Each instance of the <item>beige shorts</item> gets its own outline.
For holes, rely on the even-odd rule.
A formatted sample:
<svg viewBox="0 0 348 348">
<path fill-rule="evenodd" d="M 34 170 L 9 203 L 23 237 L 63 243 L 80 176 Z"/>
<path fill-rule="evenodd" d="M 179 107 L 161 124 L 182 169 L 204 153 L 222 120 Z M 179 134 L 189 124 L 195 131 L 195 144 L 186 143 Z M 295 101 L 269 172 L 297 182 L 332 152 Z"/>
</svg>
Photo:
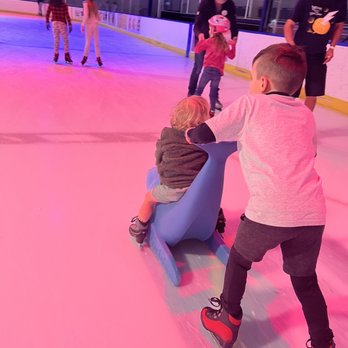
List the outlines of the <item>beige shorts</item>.
<svg viewBox="0 0 348 348">
<path fill-rule="evenodd" d="M 184 188 L 171 188 L 165 185 L 161 184 L 154 187 L 151 192 L 153 196 L 158 203 L 169 203 L 178 201 L 185 193 L 187 191 L 188 187 Z"/>
</svg>

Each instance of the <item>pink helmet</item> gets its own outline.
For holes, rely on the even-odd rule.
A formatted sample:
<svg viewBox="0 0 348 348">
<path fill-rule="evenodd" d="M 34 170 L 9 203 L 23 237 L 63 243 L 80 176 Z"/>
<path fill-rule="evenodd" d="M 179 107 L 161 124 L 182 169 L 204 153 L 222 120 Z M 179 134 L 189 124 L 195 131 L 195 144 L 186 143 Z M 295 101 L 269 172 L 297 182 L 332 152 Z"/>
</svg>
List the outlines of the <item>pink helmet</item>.
<svg viewBox="0 0 348 348">
<path fill-rule="evenodd" d="M 214 34 L 215 33 L 224 33 L 230 30 L 230 22 L 227 18 L 222 15 L 214 15 L 214 16 L 210 18 L 208 22 L 211 28 L 212 26 Z"/>
</svg>

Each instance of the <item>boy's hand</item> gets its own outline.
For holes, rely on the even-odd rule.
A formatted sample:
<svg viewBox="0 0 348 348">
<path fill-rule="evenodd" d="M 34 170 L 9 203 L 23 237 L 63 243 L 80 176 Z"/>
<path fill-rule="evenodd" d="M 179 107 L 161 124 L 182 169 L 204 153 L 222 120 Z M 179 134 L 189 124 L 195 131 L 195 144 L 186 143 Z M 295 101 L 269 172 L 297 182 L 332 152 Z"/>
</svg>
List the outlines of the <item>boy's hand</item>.
<svg viewBox="0 0 348 348">
<path fill-rule="evenodd" d="M 50 23 L 48 22 L 46 22 L 46 26 L 47 30 L 50 30 Z"/>
<path fill-rule="evenodd" d="M 185 132 L 185 138 L 187 142 L 187 143 L 192 144 L 193 144 L 191 141 L 191 140 L 188 135 L 188 131 L 194 128 L 195 127 L 192 127 L 188 128 Z"/>
</svg>

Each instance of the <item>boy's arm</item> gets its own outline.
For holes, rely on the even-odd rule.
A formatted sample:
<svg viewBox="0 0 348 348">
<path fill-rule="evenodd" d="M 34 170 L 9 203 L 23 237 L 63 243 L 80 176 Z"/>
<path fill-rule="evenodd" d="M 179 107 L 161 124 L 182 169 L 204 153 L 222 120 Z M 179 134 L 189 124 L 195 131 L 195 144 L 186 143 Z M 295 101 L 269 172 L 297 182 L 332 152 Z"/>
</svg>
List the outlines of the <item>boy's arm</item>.
<svg viewBox="0 0 348 348">
<path fill-rule="evenodd" d="M 188 143 L 193 144 L 204 144 L 213 142 L 217 141 L 214 134 L 206 123 L 203 123 L 196 127 L 187 129 L 185 133 L 185 137 Z"/>
<path fill-rule="evenodd" d="M 222 111 L 219 115 L 211 118 L 205 122 L 194 128 L 188 129 L 186 132 L 186 139 L 189 143 L 198 144 L 204 144 L 214 142 L 235 141 L 239 141 L 244 131 L 245 124 L 250 117 L 251 112 L 254 108 L 253 105 L 255 101 L 253 96 L 245 95 L 236 100 Z"/>
</svg>

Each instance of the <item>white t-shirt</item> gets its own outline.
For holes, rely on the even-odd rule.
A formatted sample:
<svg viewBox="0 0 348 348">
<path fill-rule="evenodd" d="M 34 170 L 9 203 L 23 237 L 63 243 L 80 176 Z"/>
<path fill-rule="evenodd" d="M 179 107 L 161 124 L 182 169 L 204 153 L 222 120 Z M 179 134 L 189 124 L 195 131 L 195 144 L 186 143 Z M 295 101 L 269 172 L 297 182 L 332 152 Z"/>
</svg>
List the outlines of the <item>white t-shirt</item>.
<svg viewBox="0 0 348 348">
<path fill-rule="evenodd" d="M 251 94 L 240 97 L 218 115 L 205 122 L 216 136 L 216 142 L 227 141 L 238 141 L 239 157 L 246 182 L 249 190 L 250 196 L 245 213 L 248 218 L 256 222 L 272 226 L 287 227 L 325 225 L 325 201 L 322 188 L 321 180 L 314 168 L 316 152 L 316 129 L 313 114 L 303 103 L 291 97 L 274 94 L 269 95 L 259 94 Z"/>
</svg>

